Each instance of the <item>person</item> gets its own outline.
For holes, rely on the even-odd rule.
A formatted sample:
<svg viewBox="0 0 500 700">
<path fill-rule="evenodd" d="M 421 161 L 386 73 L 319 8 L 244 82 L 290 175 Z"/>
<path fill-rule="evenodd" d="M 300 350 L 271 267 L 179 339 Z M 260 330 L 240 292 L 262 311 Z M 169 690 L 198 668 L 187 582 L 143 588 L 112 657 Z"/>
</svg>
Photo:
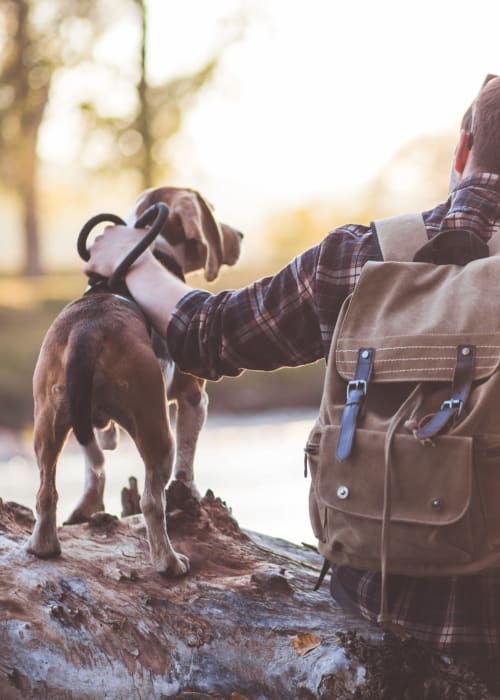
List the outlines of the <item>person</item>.
<svg viewBox="0 0 500 700">
<path fill-rule="evenodd" d="M 340 307 L 355 286 L 365 262 L 382 260 L 375 234 L 370 226 L 348 224 L 333 230 L 320 243 L 301 254 L 277 274 L 259 280 L 242 289 L 225 291 L 215 294 L 191 288 L 165 270 L 147 250 L 128 271 L 126 282 L 132 294 L 158 331 L 166 337 L 171 356 L 182 370 L 213 380 L 226 376 L 236 376 L 246 369 L 270 370 L 306 364 L 327 356 Z M 500 569 L 494 569 L 470 576 L 421 579 L 392 575 L 388 582 L 388 597 L 392 619 L 410 635 L 455 658 L 464 659 L 485 677 L 495 692 L 500 692 L 500 578 Z M 448 201 L 422 213 L 429 241 L 439 233 L 465 230 L 487 243 L 495 228 L 500 226 L 500 77 L 488 76 L 486 83 L 464 116 L 453 162 Z M 332 567 L 332 592 L 338 603 L 375 622 L 380 602 L 380 574 L 346 567 Z M 109 277 L 119 262 L 137 242 L 143 233 L 129 227 L 108 227 L 91 248 L 89 261 L 83 269 L 87 274 L 96 272 Z"/>
</svg>

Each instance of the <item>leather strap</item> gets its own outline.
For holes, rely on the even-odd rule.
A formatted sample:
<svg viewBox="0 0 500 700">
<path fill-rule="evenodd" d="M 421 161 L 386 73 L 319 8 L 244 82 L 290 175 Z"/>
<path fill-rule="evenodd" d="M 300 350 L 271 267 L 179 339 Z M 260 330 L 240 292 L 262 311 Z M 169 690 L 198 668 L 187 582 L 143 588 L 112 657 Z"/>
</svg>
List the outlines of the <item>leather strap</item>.
<svg viewBox="0 0 500 700">
<path fill-rule="evenodd" d="M 360 348 L 358 352 L 358 359 L 354 379 L 348 382 L 347 387 L 347 399 L 342 413 L 341 426 L 336 451 L 336 459 L 340 462 L 348 458 L 351 452 L 359 413 L 365 396 L 367 392 L 367 387 L 372 373 L 374 357 L 375 352 L 373 348 Z"/>
<path fill-rule="evenodd" d="M 384 261 L 400 261 L 407 262 L 412 261 L 417 250 L 418 250 L 428 242 L 428 235 L 421 213 L 415 213 L 375 220 L 372 224 L 375 230 L 382 256 Z"/>
<path fill-rule="evenodd" d="M 415 437 L 420 440 L 430 439 L 445 429 L 450 422 L 459 416 L 465 403 L 469 396 L 471 389 L 474 373 L 474 368 L 475 346 L 471 345 L 461 345 L 457 347 L 457 359 L 452 386 L 452 397 L 442 403 L 439 411 L 421 428 L 414 431 Z"/>
<path fill-rule="evenodd" d="M 313 589 L 315 591 L 319 590 L 320 587 L 326 575 L 331 567 L 331 563 L 325 558 L 319 575 L 315 585 Z"/>
<path fill-rule="evenodd" d="M 467 230 L 450 230 L 436 235 L 421 248 L 416 253 L 413 259 L 414 262 L 425 262 L 440 265 L 447 264 L 463 266 L 474 260 L 488 257 L 490 254 L 489 244 L 485 243 L 480 237 Z"/>
</svg>

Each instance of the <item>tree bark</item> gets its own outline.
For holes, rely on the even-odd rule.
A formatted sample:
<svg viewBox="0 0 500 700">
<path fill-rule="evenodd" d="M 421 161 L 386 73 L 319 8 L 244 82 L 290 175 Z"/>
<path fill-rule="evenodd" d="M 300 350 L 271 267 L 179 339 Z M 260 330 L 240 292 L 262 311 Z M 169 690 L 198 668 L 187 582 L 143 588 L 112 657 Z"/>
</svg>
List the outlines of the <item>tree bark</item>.
<svg viewBox="0 0 500 700">
<path fill-rule="evenodd" d="M 5 109 L 2 116 L 13 131 L 9 137 L 0 138 L 2 149 L 0 157 L 3 172 L 7 183 L 16 192 L 21 213 L 23 245 L 22 275 L 33 276 L 42 274 L 42 269 L 37 190 L 38 162 L 37 147 L 39 131 L 49 97 L 50 83 L 54 68 L 50 61 L 41 61 L 38 52 L 38 38 L 33 30 L 30 19 L 30 3 L 23 0 L 18 0 L 9 8 L 15 20 L 11 22 L 15 32 L 13 41 L 8 42 L 4 64 L 0 73 L 1 82 L 15 90 L 11 108 Z M 35 86 L 30 80 L 33 76 L 33 60 L 38 63 L 38 68 L 45 72 L 45 79 Z"/>
<path fill-rule="evenodd" d="M 99 513 L 87 524 L 61 527 L 62 557 L 48 561 L 39 560 L 24 552 L 23 544 L 34 523 L 31 511 L 16 504 L 0 502 L 0 693 L 1 700 L 94 700 L 105 697 L 114 700 L 177 698 L 187 700 L 214 698 L 233 700 L 349 700 L 473 698 L 485 700 L 484 690 L 476 681 L 416 644 L 386 636 L 376 627 L 347 615 L 333 603 L 325 583 L 317 593 L 313 589 L 322 561 L 312 548 L 241 531 L 224 504 L 208 492 L 199 505 L 174 483 L 169 492 L 169 529 L 175 548 L 191 557 L 191 572 L 181 579 L 163 579 L 151 568 L 142 514 L 122 519 Z"/>
<path fill-rule="evenodd" d="M 28 177 L 24 184 L 19 190 L 19 195 L 23 216 L 24 260 L 22 272 L 25 276 L 37 276 L 43 273 L 41 258 L 40 241 L 40 235 L 38 217 L 37 187 L 36 178 L 36 164 L 32 163 L 32 172 L 27 173 Z"/>
<path fill-rule="evenodd" d="M 153 120 L 148 95 L 147 56 L 148 30 L 148 25 L 147 8 L 144 0 L 137 0 L 141 18 L 141 31 L 140 54 L 139 64 L 140 70 L 140 76 L 137 88 L 139 105 L 138 126 L 142 139 L 142 161 L 140 169 L 140 173 L 142 182 L 142 189 L 146 189 L 152 187 L 154 183 L 154 170 L 152 150 L 153 146 L 152 125 Z"/>
</svg>

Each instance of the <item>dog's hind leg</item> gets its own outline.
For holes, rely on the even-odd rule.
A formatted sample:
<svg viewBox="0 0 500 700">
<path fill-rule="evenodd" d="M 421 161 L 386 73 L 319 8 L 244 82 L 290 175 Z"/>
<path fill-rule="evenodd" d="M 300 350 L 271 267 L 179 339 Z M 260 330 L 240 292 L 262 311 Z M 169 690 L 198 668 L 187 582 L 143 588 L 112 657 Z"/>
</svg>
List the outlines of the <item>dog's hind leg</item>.
<svg viewBox="0 0 500 700">
<path fill-rule="evenodd" d="M 189 571 L 189 559 L 173 549 L 167 532 L 165 508 L 166 504 L 165 487 L 171 475 L 174 455 L 174 448 L 173 441 L 169 433 L 166 415 L 153 418 L 152 414 L 146 415 L 142 414 L 140 422 L 137 426 L 136 444 L 145 465 L 145 485 L 141 500 L 141 508 L 145 518 L 152 562 L 158 572 L 175 576 L 183 575 Z"/>
<path fill-rule="evenodd" d="M 56 519 L 56 509 L 58 497 L 56 489 L 55 478 L 57 461 L 70 429 L 69 424 L 60 425 L 54 417 L 52 410 L 46 410 L 37 417 L 35 428 L 34 443 L 40 474 L 40 484 L 36 499 L 36 523 L 32 534 L 26 544 L 27 551 L 41 558 L 46 558 L 59 555 L 61 550 L 57 534 Z"/>
<path fill-rule="evenodd" d="M 104 511 L 103 497 L 105 482 L 104 459 L 104 455 L 97 441 L 93 438 L 87 445 L 82 446 L 85 463 L 85 474 L 84 491 L 80 500 L 64 524 L 74 524 L 88 521 L 93 514 L 100 511 Z"/>
</svg>

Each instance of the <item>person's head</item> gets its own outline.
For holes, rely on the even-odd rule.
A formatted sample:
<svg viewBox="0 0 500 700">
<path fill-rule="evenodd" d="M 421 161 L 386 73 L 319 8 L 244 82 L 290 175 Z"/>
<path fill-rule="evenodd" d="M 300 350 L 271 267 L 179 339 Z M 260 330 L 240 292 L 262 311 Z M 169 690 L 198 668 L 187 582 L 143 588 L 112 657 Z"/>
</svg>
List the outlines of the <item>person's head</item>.
<svg viewBox="0 0 500 700">
<path fill-rule="evenodd" d="M 476 172 L 490 172 L 500 174 L 500 77 L 488 75 L 477 97 L 465 113 L 462 120 L 460 136 L 456 151 L 453 165 L 452 182 L 452 187 L 461 179 Z"/>
</svg>

